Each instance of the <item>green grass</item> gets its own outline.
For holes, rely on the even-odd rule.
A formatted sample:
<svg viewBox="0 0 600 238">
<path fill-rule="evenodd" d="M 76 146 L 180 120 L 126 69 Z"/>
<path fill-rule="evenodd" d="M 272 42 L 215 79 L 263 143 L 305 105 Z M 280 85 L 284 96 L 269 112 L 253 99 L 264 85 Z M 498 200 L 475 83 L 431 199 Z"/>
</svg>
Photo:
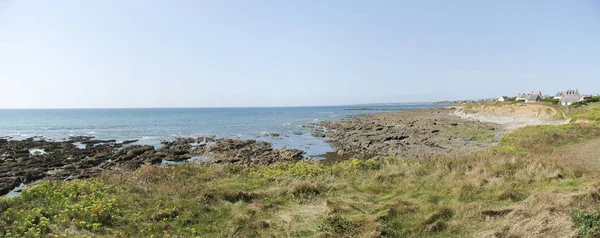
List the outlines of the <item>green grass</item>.
<svg viewBox="0 0 600 238">
<path fill-rule="evenodd" d="M 574 113 L 572 117 L 572 122 L 579 122 L 584 121 L 595 123 L 600 123 L 600 103 L 591 103 L 587 106 L 581 108 L 583 108 L 583 112 Z"/>
<path fill-rule="evenodd" d="M 600 212 L 591 212 L 583 211 L 575 208 L 572 212 L 572 217 L 577 228 L 580 229 L 580 235 L 583 237 L 600 237 Z"/>
<path fill-rule="evenodd" d="M 573 216 L 576 223 L 570 222 L 575 205 L 589 205 L 594 203 L 579 198 L 589 196 L 585 185 L 596 180 L 593 173 L 564 163 L 553 153 L 556 148 L 573 145 L 600 135 L 599 126 L 571 124 L 557 127 L 545 126 L 522 128 L 504 138 L 498 146 L 472 154 L 453 157 L 441 156 L 427 160 L 419 159 L 351 160 L 333 164 L 301 162 L 247 167 L 228 165 L 210 167 L 189 164 L 169 167 L 145 166 L 134 172 L 106 174 L 98 178 L 65 182 L 45 182 L 24 191 L 21 196 L 0 200 L 0 237 L 93 237 L 378 237 L 454 237 L 494 235 L 499 236 L 524 236 L 535 233 L 553 237 L 566 236 L 582 225 L 599 223 L 594 216 Z M 539 226 L 544 222 L 552 227 Z"/>
<path fill-rule="evenodd" d="M 456 126 L 451 126 L 447 127 L 448 131 L 456 133 L 462 138 L 469 141 L 481 142 L 485 142 L 489 143 L 493 139 L 495 135 L 494 131 L 487 128 L 482 128 L 474 124 L 463 124 Z"/>
<path fill-rule="evenodd" d="M 533 153 L 551 153 L 556 147 L 571 144 L 575 144 L 585 140 L 598 137 L 600 133 L 600 127 L 592 125 L 580 124 L 565 124 L 567 125 L 550 126 L 552 125 L 536 126 L 530 126 L 523 128 L 503 137 L 500 142 L 500 147 L 512 148 L 516 150 L 525 151 Z"/>
</svg>

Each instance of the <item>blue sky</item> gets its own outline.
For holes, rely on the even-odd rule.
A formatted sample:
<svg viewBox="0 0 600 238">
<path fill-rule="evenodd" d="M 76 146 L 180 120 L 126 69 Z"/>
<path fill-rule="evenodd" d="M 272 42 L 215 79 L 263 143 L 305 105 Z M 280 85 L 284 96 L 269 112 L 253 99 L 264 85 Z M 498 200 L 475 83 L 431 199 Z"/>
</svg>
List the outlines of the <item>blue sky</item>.
<svg viewBox="0 0 600 238">
<path fill-rule="evenodd" d="M 73 1 L 69 0 L 35 1 L 0 0 L 0 108 L 172 107 L 287 106 L 356 104 L 361 103 L 429 101 L 493 97 L 537 90 L 550 93 L 569 88 L 578 88 L 585 93 L 600 92 L 600 1 L 588 0 L 424 1 L 332 1 L 247 1 L 179 1 L 105 0 Z"/>
</svg>

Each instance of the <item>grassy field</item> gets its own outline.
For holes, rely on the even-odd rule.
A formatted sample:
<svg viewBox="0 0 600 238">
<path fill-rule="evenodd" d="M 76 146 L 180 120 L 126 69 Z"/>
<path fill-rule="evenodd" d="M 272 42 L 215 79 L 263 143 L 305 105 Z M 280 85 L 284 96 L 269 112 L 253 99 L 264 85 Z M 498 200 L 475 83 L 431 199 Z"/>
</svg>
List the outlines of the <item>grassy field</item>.
<svg viewBox="0 0 600 238">
<path fill-rule="evenodd" d="M 464 124 L 459 126 L 447 126 L 445 130 L 456 133 L 462 138 L 469 141 L 476 142 L 480 142 L 486 144 L 491 143 L 496 134 L 496 132 L 487 128 L 482 128 L 472 124 Z"/>
<path fill-rule="evenodd" d="M 600 136 L 600 127 L 590 124 L 571 124 L 559 126 L 543 126 L 522 128 L 503 138 L 499 145 L 484 151 L 458 157 L 438 157 L 427 160 L 351 160 L 331 165 L 303 162 L 254 167 L 185 165 L 168 167 L 146 166 L 134 172 L 115 173 L 84 181 L 46 182 L 26 190 L 18 197 L 0 200 L 0 236 L 5 237 L 306 237 L 514 237 L 522 236 L 563 237 L 578 235 L 592 237 L 599 234 L 600 221 L 598 212 L 598 171 L 592 167 L 570 162 L 579 159 L 591 159 L 570 155 L 567 161 L 559 151 L 572 151 Z"/>
<path fill-rule="evenodd" d="M 586 106 L 584 106 L 580 108 L 573 109 L 572 116 L 572 121 L 575 122 L 583 122 L 596 123 L 600 123 L 600 103 L 591 103 Z"/>
</svg>

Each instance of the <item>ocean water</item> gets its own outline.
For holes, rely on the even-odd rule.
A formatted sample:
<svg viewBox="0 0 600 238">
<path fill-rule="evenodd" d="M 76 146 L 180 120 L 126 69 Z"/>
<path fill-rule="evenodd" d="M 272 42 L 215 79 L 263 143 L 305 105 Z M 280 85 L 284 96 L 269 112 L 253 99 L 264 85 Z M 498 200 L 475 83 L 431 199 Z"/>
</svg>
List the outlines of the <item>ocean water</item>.
<svg viewBox="0 0 600 238">
<path fill-rule="evenodd" d="M 180 108 L 158 109 L 6 109 L 0 110 L 0 137 L 8 137 L 17 140 L 38 136 L 53 140 L 63 140 L 76 135 L 94 136 L 98 139 L 115 139 L 119 141 L 134 139 L 140 139 L 134 144 L 145 144 L 159 146 L 161 140 L 172 140 L 178 137 L 215 136 L 219 138 L 250 139 L 270 142 L 277 148 L 285 147 L 299 149 L 306 151 L 308 156 L 316 157 L 332 150 L 323 138 L 315 138 L 303 125 L 321 121 L 335 121 L 351 115 L 373 113 L 380 113 L 386 111 L 362 110 L 354 110 L 359 108 L 386 109 L 431 108 L 440 106 L 429 104 L 406 104 L 402 105 L 366 106 L 293 107 L 269 108 Z M 269 137 L 268 133 L 279 133 L 279 137 Z"/>
</svg>

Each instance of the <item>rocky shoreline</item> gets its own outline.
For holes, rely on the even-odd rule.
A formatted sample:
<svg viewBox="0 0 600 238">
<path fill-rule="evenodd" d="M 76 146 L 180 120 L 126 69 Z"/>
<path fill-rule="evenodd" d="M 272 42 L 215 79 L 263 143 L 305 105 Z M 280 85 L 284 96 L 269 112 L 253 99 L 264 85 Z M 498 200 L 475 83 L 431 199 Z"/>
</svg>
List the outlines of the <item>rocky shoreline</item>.
<svg viewBox="0 0 600 238">
<path fill-rule="evenodd" d="M 359 158 L 388 157 L 407 158 L 432 156 L 438 154 L 460 153 L 466 151 L 488 147 L 497 141 L 496 134 L 497 124 L 462 119 L 453 115 L 454 109 L 412 109 L 399 112 L 359 115 L 347 120 L 332 122 L 323 122 L 312 128 L 314 136 L 328 137 L 328 141 L 336 150 L 339 155 L 347 158 L 352 157 Z M 486 139 L 474 138 L 480 135 L 486 135 Z"/>
<path fill-rule="evenodd" d="M 19 141 L 4 139 L 0 139 L 0 195 L 4 195 L 23 184 L 30 184 L 40 180 L 68 180 L 92 177 L 106 171 L 121 171 L 134 170 L 143 165 L 159 165 L 166 162 L 175 163 L 185 161 L 193 161 L 210 164 L 230 163 L 235 164 L 260 164 L 264 165 L 284 161 L 295 161 L 304 159 L 304 152 L 296 149 L 273 149 L 270 143 L 251 140 L 216 139 L 212 137 L 190 138 L 179 138 L 174 141 L 164 141 L 159 149 L 149 145 L 127 145 L 136 141 L 117 142 L 113 140 L 97 140 L 92 137 L 72 137 L 64 141 L 49 141 L 38 138 L 31 138 Z"/>
<path fill-rule="evenodd" d="M 285 148 L 275 149 L 270 143 L 252 140 L 218 139 L 214 137 L 180 138 L 173 141 L 163 141 L 158 148 L 148 145 L 131 145 L 135 140 L 120 142 L 113 140 L 98 140 L 92 137 L 78 136 L 62 141 L 51 141 L 40 138 L 31 138 L 19 141 L 0 138 L 0 195 L 4 195 L 23 184 L 30 184 L 43 180 L 67 180 L 93 177 L 107 171 L 125 171 L 134 170 L 144 165 L 176 164 L 187 161 L 208 164 L 221 164 L 264 165 L 287 161 L 297 161 L 305 159 L 305 151 Z M 378 158 L 391 156 L 400 158 L 415 157 L 425 157 L 438 154 L 462 152 L 489 146 L 493 141 L 475 141 L 456 128 L 470 128 L 474 130 L 494 133 L 496 124 L 465 120 L 452 115 L 452 109 L 411 109 L 407 111 L 360 115 L 335 122 L 323 122 L 306 126 L 315 137 L 327 137 L 327 142 L 336 150 L 322 156 L 328 161 L 337 161 L 352 158 Z M 275 134 L 268 136 L 279 136 Z"/>
</svg>

